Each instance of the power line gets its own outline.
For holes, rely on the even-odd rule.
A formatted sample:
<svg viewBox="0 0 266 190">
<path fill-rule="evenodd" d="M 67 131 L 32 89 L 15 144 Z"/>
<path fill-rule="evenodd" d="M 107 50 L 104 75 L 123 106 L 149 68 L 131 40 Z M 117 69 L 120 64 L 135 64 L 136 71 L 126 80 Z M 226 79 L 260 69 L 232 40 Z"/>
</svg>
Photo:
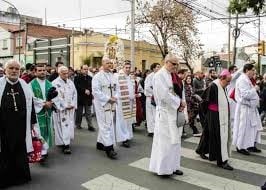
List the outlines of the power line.
<svg viewBox="0 0 266 190">
<path fill-rule="evenodd" d="M 209 12 L 214 13 L 219 13 L 217 14 L 221 15 L 223 14 L 216 12 L 218 11 L 213 11 L 208 8 L 204 8 L 205 10 L 204 10 L 198 8 L 193 6 L 193 5 L 183 2 L 176 0 L 174 1 L 176 2 L 193 11 L 194 11 L 199 14 L 206 17 L 211 19 L 215 19 L 220 21 L 224 24 L 229 24 L 229 23 L 210 14 L 211 13 L 207 13 Z M 242 29 L 241 30 L 243 33 L 244 34 L 249 37 L 255 39 L 257 39 L 257 37 L 256 37 L 251 34 L 247 32 Z M 232 23 L 231 25 L 230 23 L 230 27 L 233 27 Z M 203 5 L 197 5 L 199 6 L 203 7 L 202 6 Z M 206 12 L 204 11 L 207 10 L 208 12 Z M 203 6 L 204 7 L 205 7 L 207 6 Z"/>
<path fill-rule="evenodd" d="M 55 24 L 64 23 L 70 22 L 83 20 L 92 18 L 96 18 L 108 16 L 120 14 L 127 13 L 131 11 L 129 10 L 125 11 L 124 11 L 109 13 L 99 15 L 91 16 L 80 18 L 68 20 L 62 21 L 52 23 L 48 23 L 51 25 Z"/>
</svg>

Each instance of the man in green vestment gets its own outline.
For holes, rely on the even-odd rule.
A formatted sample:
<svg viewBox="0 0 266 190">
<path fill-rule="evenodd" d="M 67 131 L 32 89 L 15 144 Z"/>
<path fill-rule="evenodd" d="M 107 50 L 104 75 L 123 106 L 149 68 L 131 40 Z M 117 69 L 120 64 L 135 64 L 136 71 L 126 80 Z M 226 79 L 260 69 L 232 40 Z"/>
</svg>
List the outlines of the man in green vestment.
<svg viewBox="0 0 266 190">
<path fill-rule="evenodd" d="M 49 89 L 53 87 L 51 82 L 49 82 L 46 78 L 46 69 L 44 64 L 37 64 L 35 68 L 35 72 L 36 78 L 30 83 L 34 96 L 34 104 L 37 116 L 39 126 L 40 130 L 40 134 L 42 138 L 43 142 L 42 155 L 42 161 L 43 163 L 46 159 L 48 155 L 48 149 L 52 146 L 53 142 L 52 120 L 52 110 L 53 102 L 51 101 L 47 101 L 47 94 L 49 90 Z"/>
</svg>

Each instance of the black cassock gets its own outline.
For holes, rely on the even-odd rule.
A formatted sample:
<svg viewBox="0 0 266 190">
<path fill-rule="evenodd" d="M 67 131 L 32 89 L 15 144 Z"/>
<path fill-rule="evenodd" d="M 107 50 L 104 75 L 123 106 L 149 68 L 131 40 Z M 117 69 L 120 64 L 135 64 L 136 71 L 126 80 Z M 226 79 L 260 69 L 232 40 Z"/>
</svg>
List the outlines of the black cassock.
<svg viewBox="0 0 266 190">
<path fill-rule="evenodd" d="M 19 82 L 13 85 L 7 82 L 4 90 L 1 102 L 0 113 L 0 139 L 1 143 L 0 162 L 0 188 L 7 187 L 13 185 L 17 185 L 25 183 L 31 180 L 30 171 L 27 157 L 26 142 L 26 119 L 27 121 L 26 112 L 26 99 L 22 87 Z M 31 117 L 32 123 L 36 123 L 36 118 L 34 108 L 33 109 Z"/>
<path fill-rule="evenodd" d="M 216 160 L 218 165 L 222 164 L 221 145 L 220 127 L 219 112 L 213 111 L 208 109 L 208 107 L 210 103 L 218 105 L 218 87 L 213 83 L 203 92 L 202 97 L 203 101 L 200 106 L 200 118 L 203 129 L 201 139 L 196 151 L 199 154 L 209 154 L 209 159 L 210 161 L 214 161 Z"/>
</svg>

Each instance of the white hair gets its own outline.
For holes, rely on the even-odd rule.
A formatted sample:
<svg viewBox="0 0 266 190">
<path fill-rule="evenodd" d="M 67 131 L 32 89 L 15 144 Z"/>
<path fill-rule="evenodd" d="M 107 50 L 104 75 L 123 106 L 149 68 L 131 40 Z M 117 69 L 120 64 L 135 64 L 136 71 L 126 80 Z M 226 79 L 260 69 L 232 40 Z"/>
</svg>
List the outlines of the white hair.
<svg viewBox="0 0 266 190">
<path fill-rule="evenodd" d="M 10 59 L 12 60 L 8 60 L 5 64 L 5 70 L 10 64 L 14 64 L 15 62 L 15 64 L 19 65 L 20 69 L 21 67 L 21 63 L 18 61 L 14 59 Z"/>
<path fill-rule="evenodd" d="M 69 69 L 65 66 L 60 66 L 58 69 L 58 73 L 60 73 L 64 71 L 68 71 Z"/>
<path fill-rule="evenodd" d="M 165 57 L 165 63 L 169 61 L 174 60 L 179 61 L 176 55 L 172 54 L 167 54 Z"/>
</svg>

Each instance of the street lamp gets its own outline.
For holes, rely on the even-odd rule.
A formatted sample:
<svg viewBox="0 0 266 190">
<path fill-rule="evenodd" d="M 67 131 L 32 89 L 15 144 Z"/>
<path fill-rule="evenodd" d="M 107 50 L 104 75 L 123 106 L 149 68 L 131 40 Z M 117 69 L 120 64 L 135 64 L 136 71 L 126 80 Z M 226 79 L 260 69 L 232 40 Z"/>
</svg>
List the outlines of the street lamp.
<svg viewBox="0 0 266 190">
<path fill-rule="evenodd" d="M 6 3 L 12 7 L 16 10 L 17 14 L 19 17 L 19 35 L 18 33 L 19 37 L 18 35 L 19 39 L 19 45 L 18 43 L 19 47 L 19 63 L 21 59 L 20 60 L 21 48 L 21 40 L 22 42 L 21 35 L 21 19 L 22 21 L 21 16 L 18 10 L 15 6 L 15 5 L 11 3 L 6 0 L 1 0 Z"/>
</svg>

